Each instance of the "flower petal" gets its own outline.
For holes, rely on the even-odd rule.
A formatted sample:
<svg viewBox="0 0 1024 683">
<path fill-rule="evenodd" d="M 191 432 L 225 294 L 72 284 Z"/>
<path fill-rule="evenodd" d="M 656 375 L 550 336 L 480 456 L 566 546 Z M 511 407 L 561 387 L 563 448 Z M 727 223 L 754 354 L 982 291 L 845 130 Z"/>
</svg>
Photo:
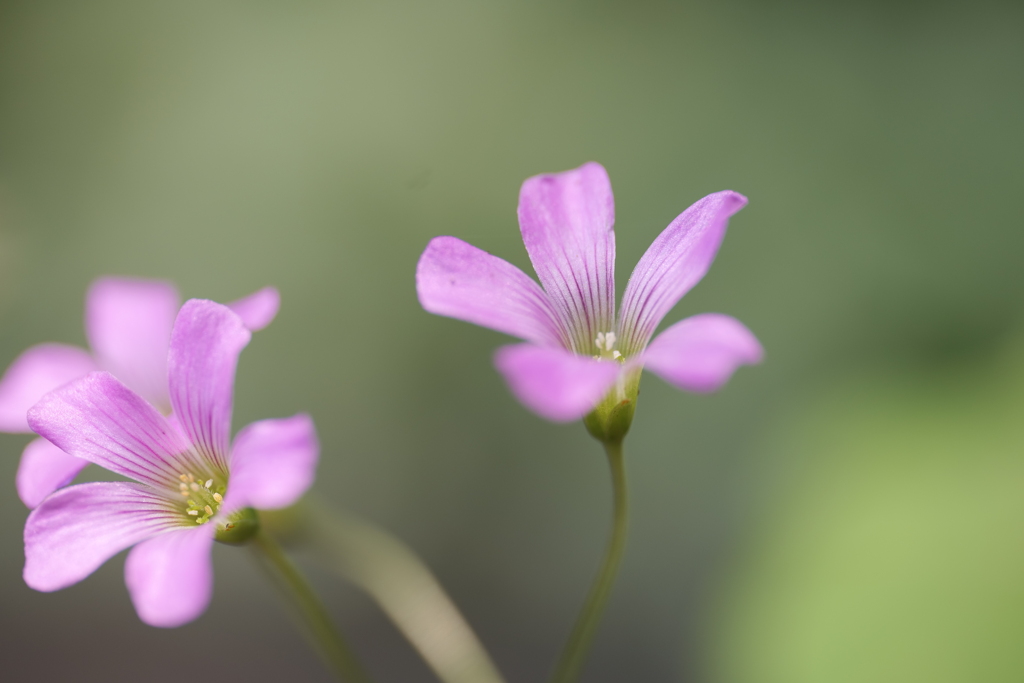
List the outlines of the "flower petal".
<svg viewBox="0 0 1024 683">
<path fill-rule="evenodd" d="M 88 576 L 113 555 L 174 525 L 181 515 L 169 509 L 170 502 L 145 485 L 126 482 L 97 482 L 77 485 L 59 490 L 48 498 L 29 515 L 24 531 L 26 560 L 23 577 L 29 586 L 39 591 L 50 592 L 72 585 Z"/>
<path fill-rule="evenodd" d="M 706 196 L 681 213 L 655 240 L 634 269 L 623 297 L 620 341 L 623 353 L 630 356 L 642 350 L 661 321 L 683 295 L 699 282 L 706 273 L 714 259 L 725 234 L 729 218 L 748 202 L 744 196 L 732 191 L 723 191 Z"/>
<path fill-rule="evenodd" d="M 560 331 L 558 320 L 548 296 L 531 278 L 511 264 L 454 237 L 443 236 L 432 239 L 418 261 L 416 276 L 417 292 L 421 305 L 429 312 L 459 319 L 543 345 L 563 345 L 568 340 Z"/>
<path fill-rule="evenodd" d="M 16 477 L 16 485 L 19 496 L 27 507 L 35 508 L 49 495 L 58 489 L 69 484 L 80 471 L 88 464 L 86 460 L 69 455 L 45 439 L 37 438 L 30 442 L 24 449 Z"/>
<path fill-rule="evenodd" d="M 59 344 L 40 344 L 27 349 L 9 367 L 0 381 L 0 431 L 19 433 L 31 432 L 26 415 L 29 409 L 45 394 L 96 369 L 95 361 L 87 351 L 77 347 Z"/>
<path fill-rule="evenodd" d="M 32 429 L 68 454 L 97 464 L 111 471 L 163 489 L 175 490 L 186 458 L 190 457 L 188 446 L 162 415 L 108 372 L 96 372 L 47 394 L 29 411 L 28 420 Z"/>
<path fill-rule="evenodd" d="M 169 383 L 172 407 L 181 425 L 197 449 L 224 472 L 228 470 L 227 458 L 229 451 L 234 379 L 239 354 L 251 339 L 251 333 L 244 326 L 241 318 L 225 306 L 211 301 L 194 299 L 185 303 L 178 315 L 172 332 L 169 360 Z"/>
<path fill-rule="evenodd" d="M 581 418 L 594 407 L 614 384 L 622 367 L 615 361 L 600 361 L 589 357 L 579 356 L 563 349 L 521 344 L 501 347 L 495 354 L 495 364 L 508 383 L 513 394 L 526 406 L 541 416 L 556 422 L 566 422 Z"/>
<path fill-rule="evenodd" d="M 273 287 L 265 287 L 244 298 L 227 304 L 229 308 L 242 318 L 244 325 L 251 331 L 258 331 L 265 328 L 273 321 L 277 314 L 280 306 L 280 295 L 277 289 Z"/>
<path fill-rule="evenodd" d="M 173 284 L 165 281 L 111 277 L 106 277 L 95 280 L 88 292 L 86 302 L 86 330 L 89 341 L 101 368 L 108 371 L 145 399 L 165 412 L 169 409 L 167 390 L 167 357 L 172 326 L 180 303 L 179 293 Z"/>
<path fill-rule="evenodd" d="M 134 605 L 141 620 L 151 626 L 169 628 L 180 626 L 193 620 L 204 612 L 210 601 L 213 585 L 212 554 L 215 526 L 212 522 L 199 526 L 185 527 L 165 532 L 136 545 L 129 553 L 125 565 L 125 581 Z"/>
<path fill-rule="evenodd" d="M 646 367 L 677 387 L 694 392 L 711 392 L 720 388 L 740 365 L 760 363 L 764 352 L 757 339 L 741 322 L 727 315 L 708 313 L 684 319 L 665 330 L 652 342 L 643 355 L 643 361 Z"/>
<path fill-rule="evenodd" d="M 524 243 L 538 277 L 562 318 L 564 326 L 570 330 L 575 352 L 591 353 L 597 333 L 613 331 L 615 315 L 614 263 L 615 259 L 614 204 L 610 183 L 605 169 L 599 164 L 590 162 L 574 170 L 529 178 L 523 183 L 519 197 L 518 216 Z"/>
<path fill-rule="evenodd" d="M 308 415 L 300 414 L 286 419 L 269 419 L 250 424 L 238 433 L 233 444 L 231 460 L 231 475 L 226 504 L 231 508 L 247 506 L 263 509 L 271 509 L 285 507 L 295 502 L 313 483 L 319 452 L 319 445 L 314 424 Z"/>
</svg>

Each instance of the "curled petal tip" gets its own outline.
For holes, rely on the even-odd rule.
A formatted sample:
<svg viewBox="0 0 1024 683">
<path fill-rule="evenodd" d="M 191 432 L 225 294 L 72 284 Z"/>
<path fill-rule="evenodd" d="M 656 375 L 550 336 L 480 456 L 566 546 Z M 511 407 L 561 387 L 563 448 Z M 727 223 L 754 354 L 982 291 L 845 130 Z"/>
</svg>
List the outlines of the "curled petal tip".
<svg viewBox="0 0 1024 683">
<path fill-rule="evenodd" d="M 594 408 L 618 379 L 622 367 L 614 361 L 600 361 L 558 348 L 521 344 L 499 348 L 495 355 L 495 365 L 505 378 L 512 392 L 521 403 L 542 417 L 557 422 L 570 422 L 581 418 Z"/>
<path fill-rule="evenodd" d="M 760 363 L 764 355 L 763 347 L 754 335 L 739 321 L 727 315 L 708 313 L 685 319 L 668 328 L 655 339 L 644 353 L 643 360 L 648 369 L 679 388 L 696 393 L 709 393 L 719 390 L 740 366 Z"/>
<path fill-rule="evenodd" d="M 261 289 L 248 296 L 228 304 L 229 308 L 241 318 L 245 327 L 251 331 L 258 331 L 264 329 L 275 319 L 280 307 L 280 293 L 275 287 L 269 286 Z"/>
</svg>

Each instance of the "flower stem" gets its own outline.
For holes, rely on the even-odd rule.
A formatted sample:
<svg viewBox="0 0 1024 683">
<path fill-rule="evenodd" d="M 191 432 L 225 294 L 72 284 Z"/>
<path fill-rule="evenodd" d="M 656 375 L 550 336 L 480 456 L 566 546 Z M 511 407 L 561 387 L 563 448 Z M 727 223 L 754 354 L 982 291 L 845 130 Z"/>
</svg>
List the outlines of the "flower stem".
<svg viewBox="0 0 1024 683">
<path fill-rule="evenodd" d="M 363 590 L 375 601 L 443 683 L 505 683 L 503 678 L 480 641 L 450 597 L 428 567 L 409 546 L 383 528 L 326 504 L 312 496 L 307 496 L 301 507 L 292 510 L 289 530 L 282 527 L 288 523 L 281 515 L 269 516 L 268 532 L 289 534 L 310 551 L 313 559 Z"/>
<path fill-rule="evenodd" d="M 564 647 L 557 667 L 551 679 L 551 683 L 571 683 L 577 680 L 594 637 L 613 586 L 625 548 L 628 523 L 628 500 L 622 444 L 621 440 L 604 443 L 610 466 L 614 498 L 612 529 L 604 559 L 568 640 Z"/>
<path fill-rule="evenodd" d="M 339 631 L 335 627 L 326 611 L 308 583 L 276 542 L 266 533 L 260 531 L 253 536 L 249 545 L 254 551 L 260 563 L 282 594 L 290 603 L 325 662 L 341 682 L 352 683 L 371 683 L 369 679 Z"/>
</svg>

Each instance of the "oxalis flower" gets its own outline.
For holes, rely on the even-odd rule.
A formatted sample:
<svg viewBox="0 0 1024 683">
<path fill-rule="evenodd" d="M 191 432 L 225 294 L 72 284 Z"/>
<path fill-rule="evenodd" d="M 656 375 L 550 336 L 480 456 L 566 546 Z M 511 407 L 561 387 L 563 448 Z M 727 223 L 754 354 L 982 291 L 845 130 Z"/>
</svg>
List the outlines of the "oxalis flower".
<svg viewBox="0 0 1024 683">
<path fill-rule="evenodd" d="M 742 323 L 724 314 L 701 314 L 678 322 L 651 341 L 653 333 L 665 315 L 707 272 L 725 235 L 728 219 L 746 204 L 746 197 L 728 190 L 709 195 L 688 208 L 661 233 L 636 266 L 626 288 L 620 313 L 616 316 L 614 273 L 615 250 L 613 197 L 607 173 L 601 165 L 592 162 L 560 174 L 536 176 L 525 181 L 520 192 L 518 214 L 524 244 L 543 288 L 518 268 L 453 236 L 437 237 L 430 242 L 417 266 L 417 292 L 426 311 L 459 319 L 515 336 L 528 342 L 499 349 L 494 360 L 517 399 L 540 415 L 556 422 L 583 418 L 592 435 L 607 442 L 622 439 L 632 420 L 642 368 L 646 367 L 676 387 L 695 392 L 711 392 L 723 385 L 739 365 L 760 362 L 763 353 L 759 342 Z"/>
<path fill-rule="evenodd" d="M 172 410 L 167 389 L 167 358 L 171 329 L 182 300 L 175 286 L 167 281 L 114 277 L 102 277 L 93 282 L 86 295 L 85 328 L 92 352 L 72 345 L 46 343 L 30 347 L 13 362 L 0 381 L 0 432 L 30 433 L 26 416 L 28 409 L 49 391 L 96 370 L 107 370 L 165 414 Z M 29 443 L 23 453 L 16 480 L 19 496 L 28 507 L 34 507 L 56 489 L 69 483 L 87 463 L 63 452 L 41 437 Z M 228 305 L 240 315 L 248 328 L 255 331 L 269 325 L 278 311 L 280 298 L 276 289 L 267 287 Z"/>
<path fill-rule="evenodd" d="M 319 449 L 312 421 L 307 415 L 256 422 L 246 427 L 230 442 L 234 378 L 238 356 L 252 336 L 240 317 L 222 304 L 191 299 L 180 310 L 171 333 L 168 366 L 169 401 L 174 413 L 170 419 L 108 372 L 95 372 L 49 393 L 27 413 L 30 427 L 64 451 L 134 481 L 86 483 L 63 488 L 46 498 L 29 516 L 25 529 L 25 582 L 39 591 L 55 591 L 84 579 L 114 554 L 133 545 L 125 565 L 126 584 L 141 620 L 155 626 L 174 627 L 192 620 L 204 611 L 212 590 L 211 546 L 213 542 L 242 543 L 256 530 L 257 520 L 252 508 L 280 508 L 294 503 L 312 483 Z"/>
</svg>

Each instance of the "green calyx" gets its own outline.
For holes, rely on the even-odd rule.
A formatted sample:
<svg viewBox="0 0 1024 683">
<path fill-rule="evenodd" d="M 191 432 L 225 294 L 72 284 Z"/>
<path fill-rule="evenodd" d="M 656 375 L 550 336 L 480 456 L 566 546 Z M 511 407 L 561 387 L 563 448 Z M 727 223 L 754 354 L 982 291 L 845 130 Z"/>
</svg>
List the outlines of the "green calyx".
<svg viewBox="0 0 1024 683">
<path fill-rule="evenodd" d="M 258 514 L 253 508 L 243 508 L 231 514 L 225 521 L 218 525 L 215 537 L 215 541 L 230 545 L 241 545 L 249 541 L 259 530 L 260 526 Z"/>
<path fill-rule="evenodd" d="M 636 371 L 623 376 L 595 408 L 583 420 L 588 432 L 596 439 L 606 444 L 616 444 L 621 442 L 631 426 L 638 396 L 641 371 Z"/>
</svg>

